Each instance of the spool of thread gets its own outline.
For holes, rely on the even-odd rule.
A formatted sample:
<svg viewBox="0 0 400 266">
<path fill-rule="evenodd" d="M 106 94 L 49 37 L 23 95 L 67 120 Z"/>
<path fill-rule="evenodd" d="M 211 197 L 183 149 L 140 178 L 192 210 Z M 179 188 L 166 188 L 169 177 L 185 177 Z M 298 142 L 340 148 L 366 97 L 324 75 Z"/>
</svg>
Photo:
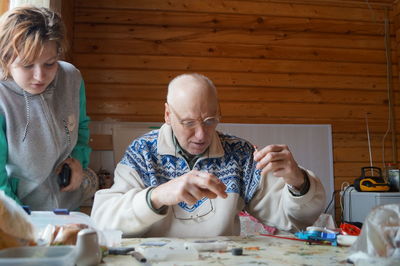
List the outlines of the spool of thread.
<svg viewBox="0 0 400 266">
<path fill-rule="evenodd" d="M 232 248 L 231 250 L 231 254 L 235 256 L 238 256 L 243 255 L 243 248 Z"/>
</svg>

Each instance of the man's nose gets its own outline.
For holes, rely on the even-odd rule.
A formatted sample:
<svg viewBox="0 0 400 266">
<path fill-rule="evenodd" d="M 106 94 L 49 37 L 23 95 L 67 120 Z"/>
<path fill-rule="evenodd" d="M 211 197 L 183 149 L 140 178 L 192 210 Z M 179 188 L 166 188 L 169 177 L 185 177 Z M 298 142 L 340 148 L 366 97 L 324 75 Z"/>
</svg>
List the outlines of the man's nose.
<svg viewBox="0 0 400 266">
<path fill-rule="evenodd" d="M 199 138 L 199 140 L 204 138 L 205 136 L 205 125 L 202 123 L 198 123 L 196 126 L 195 131 L 195 135 L 198 140 Z"/>
</svg>

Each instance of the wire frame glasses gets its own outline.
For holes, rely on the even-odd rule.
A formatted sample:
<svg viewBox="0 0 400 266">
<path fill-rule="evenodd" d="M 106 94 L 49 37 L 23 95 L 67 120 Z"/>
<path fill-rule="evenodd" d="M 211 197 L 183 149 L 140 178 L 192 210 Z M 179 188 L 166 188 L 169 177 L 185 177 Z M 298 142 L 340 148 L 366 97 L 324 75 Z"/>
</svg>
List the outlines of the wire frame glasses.
<svg viewBox="0 0 400 266">
<path fill-rule="evenodd" d="M 208 117 L 203 120 L 199 119 L 182 119 L 172 107 L 169 103 L 168 106 L 171 111 L 178 119 L 180 124 L 185 128 L 189 129 L 193 129 L 200 125 L 207 128 L 215 127 L 219 122 L 220 120 L 220 115 L 216 116 Z"/>
</svg>

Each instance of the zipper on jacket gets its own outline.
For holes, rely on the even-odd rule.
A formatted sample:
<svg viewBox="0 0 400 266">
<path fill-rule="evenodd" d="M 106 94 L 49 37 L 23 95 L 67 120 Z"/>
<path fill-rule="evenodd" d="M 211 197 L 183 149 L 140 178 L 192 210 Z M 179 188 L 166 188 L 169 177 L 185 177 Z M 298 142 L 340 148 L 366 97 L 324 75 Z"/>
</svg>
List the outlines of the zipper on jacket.
<svg viewBox="0 0 400 266">
<path fill-rule="evenodd" d="M 43 113 L 46 118 L 46 120 L 50 129 L 52 138 L 53 139 L 56 150 L 56 154 L 60 154 L 60 142 L 59 144 L 57 137 L 56 139 L 55 128 L 54 123 L 52 123 L 53 119 L 53 117 L 50 111 L 47 103 L 45 99 L 44 98 L 43 94 L 39 94 L 42 103 L 43 109 Z M 59 187 L 54 187 L 54 182 L 51 181 L 53 180 L 48 179 L 48 181 L 53 191 L 52 195 L 55 201 L 57 207 L 59 207 L 59 202 L 58 198 L 59 192 Z"/>
<path fill-rule="evenodd" d="M 59 142 L 57 137 L 56 136 L 55 132 L 56 132 L 54 124 L 52 121 L 54 121 L 53 116 L 50 112 L 48 106 L 48 105 L 42 94 L 40 94 L 40 98 L 42 102 L 43 110 L 45 112 L 43 112 L 45 116 L 49 127 L 51 131 L 52 138 L 54 142 L 56 149 L 56 153 L 59 154 L 61 149 L 59 148 L 61 147 Z"/>
</svg>

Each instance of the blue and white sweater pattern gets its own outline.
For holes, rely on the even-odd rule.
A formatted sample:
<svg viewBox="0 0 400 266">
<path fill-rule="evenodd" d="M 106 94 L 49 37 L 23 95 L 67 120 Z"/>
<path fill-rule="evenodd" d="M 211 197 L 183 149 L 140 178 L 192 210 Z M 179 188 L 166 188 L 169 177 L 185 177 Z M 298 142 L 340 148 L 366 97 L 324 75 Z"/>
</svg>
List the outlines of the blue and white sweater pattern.
<svg viewBox="0 0 400 266">
<path fill-rule="evenodd" d="M 226 193 L 238 193 L 244 200 L 246 204 L 252 199 L 258 186 L 260 179 L 260 171 L 255 168 L 256 163 L 253 159 L 254 148 L 250 143 L 242 139 L 226 134 L 218 133 L 224 152 L 224 156 L 216 158 L 208 157 L 199 159 L 194 166 L 193 169 L 201 171 L 206 171 L 213 174 L 221 180 L 227 186 Z M 157 186 L 167 182 L 172 179 L 180 176 L 190 171 L 188 164 L 184 158 L 168 154 L 162 155 L 157 152 L 157 145 L 159 130 L 154 130 L 134 140 L 128 148 L 121 162 L 122 163 L 136 170 L 146 187 Z M 208 199 L 204 198 L 193 205 L 188 205 L 182 201 L 179 206 L 188 212 L 192 212 Z"/>
</svg>

